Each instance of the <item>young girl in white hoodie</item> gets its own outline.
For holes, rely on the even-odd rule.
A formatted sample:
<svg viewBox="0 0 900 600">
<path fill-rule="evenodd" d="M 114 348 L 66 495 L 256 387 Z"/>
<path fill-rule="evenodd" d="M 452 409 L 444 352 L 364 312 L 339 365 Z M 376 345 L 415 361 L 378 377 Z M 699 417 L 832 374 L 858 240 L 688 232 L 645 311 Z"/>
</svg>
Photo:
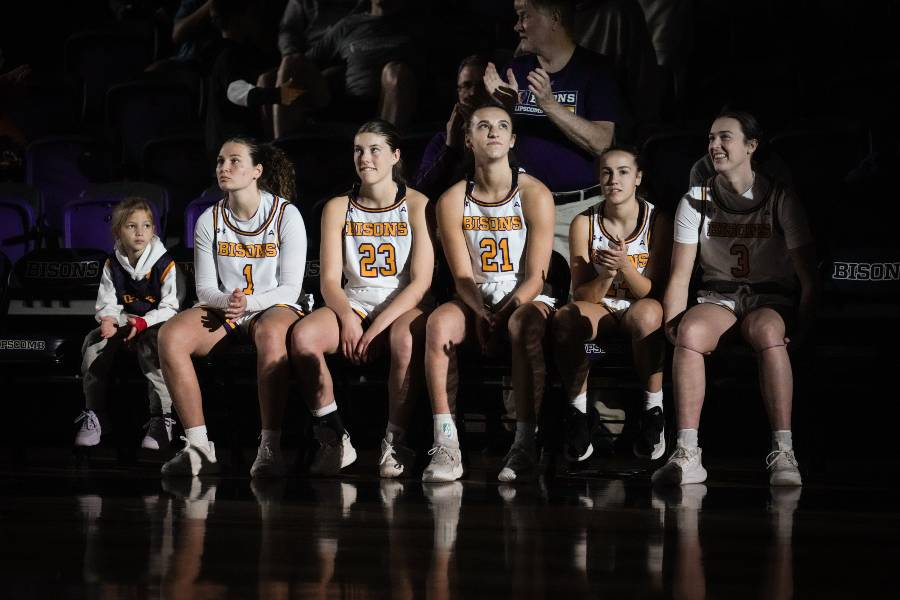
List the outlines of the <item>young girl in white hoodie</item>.
<svg viewBox="0 0 900 600">
<path fill-rule="evenodd" d="M 114 251 L 105 262 L 96 303 L 96 319 L 101 325 L 86 336 L 82 350 L 83 389 L 86 401 L 85 409 L 76 420 L 80 427 L 75 438 L 75 446 L 94 446 L 100 442 L 110 375 L 117 353 L 124 348 L 134 351 L 141 370 L 147 379 L 151 415 L 141 447 L 154 450 L 167 449 L 171 440 L 171 431 L 174 421 L 171 417 L 172 402 L 161 372 L 157 348 L 157 336 L 160 325 L 178 312 L 179 302 L 175 262 L 155 233 L 153 211 L 144 198 L 127 198 L 114 208 L 111 219 L 111 228 L 115 241 Z"/>
</svg>

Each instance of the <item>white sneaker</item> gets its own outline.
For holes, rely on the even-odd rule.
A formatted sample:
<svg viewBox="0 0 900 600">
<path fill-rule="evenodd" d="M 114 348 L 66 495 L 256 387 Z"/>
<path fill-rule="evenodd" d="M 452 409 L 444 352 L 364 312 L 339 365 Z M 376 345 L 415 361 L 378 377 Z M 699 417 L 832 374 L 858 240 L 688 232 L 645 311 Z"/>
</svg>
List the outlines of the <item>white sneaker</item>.
<svg viewBox="0 0 900 600">
<path fill-rule="evenodd" d="M 172 440 L 172 428 L 175 422 L 173 418 L 167 415 L 161 416 L 152 416 L 144 426 L 146 434 L 141 443 L 141 447 L 145 449 L 156 450 L 167 450 Z"/>
<path fill-rule="evenodd" d="M 408 475 L 414 464 L 415 458 L 415 452 L 408 448 L 397 443 L 390 442 L 386 439 L 381 440 L 381 457 L 379 461 L 379 473 L 381 478 L 396 478 L 404 475 Z"/>
<path fill-rule="evenodd" d="M 268 444 L 261 444 L 258 450 L 257 455 L 250 470 L 250 474 L 251 478 L 273 478 L 284 477 L 286 470 L 280 448 L 274 448 Z"/>
<path fill-rule="evenodd" d="M 309 467 L 309 473 L 313 475 L 332 476 L 339 474 L 341 470 L 357 460 L 357 453 L 351 443 L 349 434 L 345 431 L 339 440 L 336 432 L 331 427 L 325 426 L 315 428 L 314 435 L 319 444 Z"/>
<path fill-rule="evenodd" d="M 194 476 L 218 473 L 219 467 L 216 458 L 214 445 L 212 441 L 208 441 L 208 448 L 192 444 L 182 435 L 181 440 L 185 441 L 185 446 L 171 459 L 162 466 L 161 471 L 162 475 L 173 476 Z"/>
<path fill-rule="evenodd" d="M 707 472 L 701 462 L 701 448 L 688 449 L 678 445 L 667 462 L 653 473 L 651 480 L 654 485 L 681 485 L 701 483 L 707 479 Z"/>
<path fill-rule="evenodd" d="M 462 458 L 460 449 L 439 445 L 435 445 L 428 453 L 431 458 L 430 463 L 423 472 L 422 482 L 446 482 L 455 481 L 461 478 L 463 474 Z"/>
<path fill-rule="evenodd" d="M 101 427 L 99 419 L 96 413 L 92 410 L 86 409 L 75 419 L 75 423 L 81 422 L 80 427 L 76 434 L 74 445 L 78 447 L 90 447 L 99 444 L 101 436 Z"/>
<path fill-rule="evenodd" d="M 766 459 L 766 463 L 769 474 L 769 482 L 771 486 L 802 486 L 802 480 L 797 461 L 792 449 L 786 450 L 777 449 L 769 453 Z"/>
<path fill-rule="evenodd" d="M 515 482 L 530 481 L 534 479 L 536 472 L 536 466 L 537 462 L 536 451 L 514 443 L 505 458 L 503 467 L 497 477 L 499 481 L 507 483 Z"/>
</svg>

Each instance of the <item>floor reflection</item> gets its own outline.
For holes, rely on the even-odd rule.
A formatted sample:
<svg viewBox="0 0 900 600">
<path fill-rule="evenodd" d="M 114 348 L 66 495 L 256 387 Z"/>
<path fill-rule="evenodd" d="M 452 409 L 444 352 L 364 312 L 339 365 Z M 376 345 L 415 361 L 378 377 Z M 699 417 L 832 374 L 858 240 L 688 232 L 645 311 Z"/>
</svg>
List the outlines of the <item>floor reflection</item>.
<svg viewBox="0 0 900 600">
<path fill-rule="evenodd" d="M 784 600 L 795 595 L 794 534 L 801 489 L 771 489 L 767 500 L 758 489 L 751 493 L 696 485 L 656 491 L 619 480 L 570 481 L 563 485 L 500 486 L 476 481 L 441 484 L 383 480 L 238 480 L 163 479 L 157 493 L 89 493 L 74 495 L 76 519 L 45 552 L 61 573 L 74 558 L 79 572 L 66 589 L 83 588 L 77 596 L 102 598 L 158 596 L 168 598 L 428 598 L 437 600 L 478 597 L 545 598 L 561 593 L 571 597 L 620 597 L 697 599 L 751 595 Z M 8 497 L 4 498 L 3 516 L 16 516 Z M 3 523 L 7 532 L 16 519 Z"/>
</svg>

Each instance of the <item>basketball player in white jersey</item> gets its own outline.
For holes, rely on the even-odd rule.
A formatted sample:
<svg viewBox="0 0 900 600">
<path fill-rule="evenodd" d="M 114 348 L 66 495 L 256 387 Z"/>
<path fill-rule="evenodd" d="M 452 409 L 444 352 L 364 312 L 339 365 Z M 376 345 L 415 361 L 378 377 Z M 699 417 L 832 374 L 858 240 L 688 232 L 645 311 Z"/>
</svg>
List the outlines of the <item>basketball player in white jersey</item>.
<svg viewBox="0 0 900 600">
<path fill-rule="evenodd" d="M 603 340 L 617 333 L 624 333 L 631 338 L 634 363 L 644 390 L 644 401 L 640 433 L 634 445 L 636 455 L 656 460 L 665 453 L 662 382 L 665 342 L 662 330 L 662 307 L 659 300 L 668 271 L 671 246 L 671 221 L 658 213 L 653 204 L 635 195 L 642 178 L 636 151 L 614 146 L 600 154 L 598 166 L 603 195 L 600 202 L 575 218 L 569 228 L 570 264 L 574 302 L 560 309 L 553 319 L 557 364 L 570 405 L 566 413 L 566 453 L 571 461 L 585 460 L 592 454 L 591 433 L 597 417 L 596 411 L 587 409 L 587 380 L 590 366 L 584 351 L 584 343 L 596 339 Z"/>
<path fill-rule="evenodd" d="M 251 476 L 277 476 L 285 472 L 280 456 L 280 428 L 290 374 L 286 341 L 289 329 L 302 314 L 298 305 L 306 259 L 306 231 L 300 211 L 289 201 L 295 196 L 293 166 L 279 148 L 235 137 L 223 144 L 217 159 L 216 173 L 223 198 L 204 212 L 198 220 L 195 231 L 195 276 L 198 305 L 171 318 L 159 333 L 159 351 L 163 373 L 185 432 L 186 447 L 162 467 L 162 475 L 199 475 L 218 471 L 214 442 L 208 440 L 199 385 L 190 357 L 207 355 L 229 335 L 248 336 L 257 349 L 257 378 L 262 428 L 261 443 L 251 471 Z"/>
<path fill-rule="evenodd" d="M 793 379 L 787 344 L 797 343 L 809 329 L 813 315 L 815 262 L 812 239 L 803 210 L 795 196 L 783 186 L 753 170 L 751 161 L 762 134 L 754 116 L 738 111 L 724 111 L 711 125 L 708 150 L 717 174 L 703 186 L 693 188 L 682 198 L 676 214 L 671 274 L 663 302 L 666 335 L 675 346 L 672 369 L 678 429 L 676 448 L 666 464 L 653 474 L 654 484 L 687 484 L 705 481 L 707 474 L 702 464 L 697 432 L 705 393 L 704 357 L 714 351 L 723 334 L 735 327 L 757 355 L 761 393 L 773 431 L 772 450 L 766 459 L 770 485 L 800 486 L 802 480 L 792 446 L 791 421 Z M 695 262 L 703 269 L 697 305 L 687 309 L 688 290 Z"/>
<path fill-rule="evenodd" d="M 443 194 L 436 209 L 440 237 L 453 279 L 457 298 L 437 308 L 429 318 L 426 339 L 426 377 L 434 415 L 434 443 L 431 462 L 423 474 L 424 482 L 452 481 L 462 477 L 461 450 L 451 408 L 455 408 L 456 380 L 456 348 L 463 343 L 477 342 L 483 353 L 496 353 L 498 344 L 508 341 L 512 351 L 512 377 L 517 414 L 516 437 L 497 479 L 508 482 L 532 479 L 536 473 L 535 425 L 538 408 L 543 394 L 545 371 L 542 343 L 547 321 L 555 302 L 548 294 L 546 280 L 552 250 L 554 207 L 551 193 L 542 183 L 510 166 L 508 155 L 515 142 L 510 114 L 504 109 L 493 105 L 473 111 L 466 133 L 466 144 L 475 159 L 472 179 L 460 181 Z"/>
<path fill-rule="evenodd" d="M 324 356 L 339 353 L 354 364 L 366 363 L 387 352 L 390 356 L 388 424 L 381 444 L 380 476 L 390 478 L 408 475 L 414 463 L 414 453 L 404 444 L 414 398 L 421 388 L 425 331 L 435 253 L 426 218 L 427 197 L 403 184 L 398 132 L 390 123 L 376 119 L 361 126 L 354 139 L 354 162 L 360 181 L 348 194 L 329 199 L 323 210 L 321 232 L 321 291 L 326 305 L 308 316 L 293 330 L 291 356 L 305 400 L 313 415 L 313 432 L 318 445 L 308 468 L 312 474 L 333 475 L 356 460 L 356 453 L 337 411 L 332 380 Z"/>
</svg>

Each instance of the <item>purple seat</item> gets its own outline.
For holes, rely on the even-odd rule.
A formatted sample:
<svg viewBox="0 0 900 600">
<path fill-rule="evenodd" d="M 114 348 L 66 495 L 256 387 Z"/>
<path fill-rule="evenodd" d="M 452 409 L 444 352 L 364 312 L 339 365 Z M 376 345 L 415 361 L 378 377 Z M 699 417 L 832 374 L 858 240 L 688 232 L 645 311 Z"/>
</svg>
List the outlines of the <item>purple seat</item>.
<svg viewBox="0 0 900 600">
<path fill-rule="evenodd" d="M 26 182 L 39 190 L 43 202 L 41 222 L 57 232 L 61 232 L 63 228 L 63 206 L 68 202 L 79 197 L 80 193 L 92 182 L 109 180 L 111 175 L 111 156 L 109 150 L 103 144 L 92 138 L 83 136 L 53 136 L 34 141 L 26 148 Z"/>
<path fill-rule="evenodd" d="M 12 266 L 10 260 L 0 250 L 0 325 L 1 327 L 6 318 L 8 307 L 8 302 L 7 291 L 8 291 L 10 275 L 12 271 Z"/>
<path fill-rule="evenodd" d="M 155 185 L 141 182 L 120 182 L 122 183 L 100 184 L 89 186 L 78 199 L 68 202 L 64 208 L 64 247 L 69 248 L 94 248 L 108 251 L 112 246 L 112 234 L 110 230 L 110 223 L 113 210 L 118 203 L 130 196 L 138 196 L 146 198 L 154 208 L 157 234 L 164 238 L 164 227 L 168 201 L 165 189 Z"/>
<path fill-rule="evenodd" d="M 193 249 L 194 245 L 194 231 L 197 221 L 202 213 L 210 206 L 222 198 L 224 193 L 217 186 L 213 186 L 206 190 L 203 194 L 190 202 L 185 209 L 183 246 L 188 249 Z"/>
<path fill-rule="evenodd" d="M 36 215 L 39 209 L 40 197 L 37 191 L 30 186 L 22 184 L 0 184 L 0 250 L 13 263 L 35 247 L 35 241 Z"/>
</svg>

